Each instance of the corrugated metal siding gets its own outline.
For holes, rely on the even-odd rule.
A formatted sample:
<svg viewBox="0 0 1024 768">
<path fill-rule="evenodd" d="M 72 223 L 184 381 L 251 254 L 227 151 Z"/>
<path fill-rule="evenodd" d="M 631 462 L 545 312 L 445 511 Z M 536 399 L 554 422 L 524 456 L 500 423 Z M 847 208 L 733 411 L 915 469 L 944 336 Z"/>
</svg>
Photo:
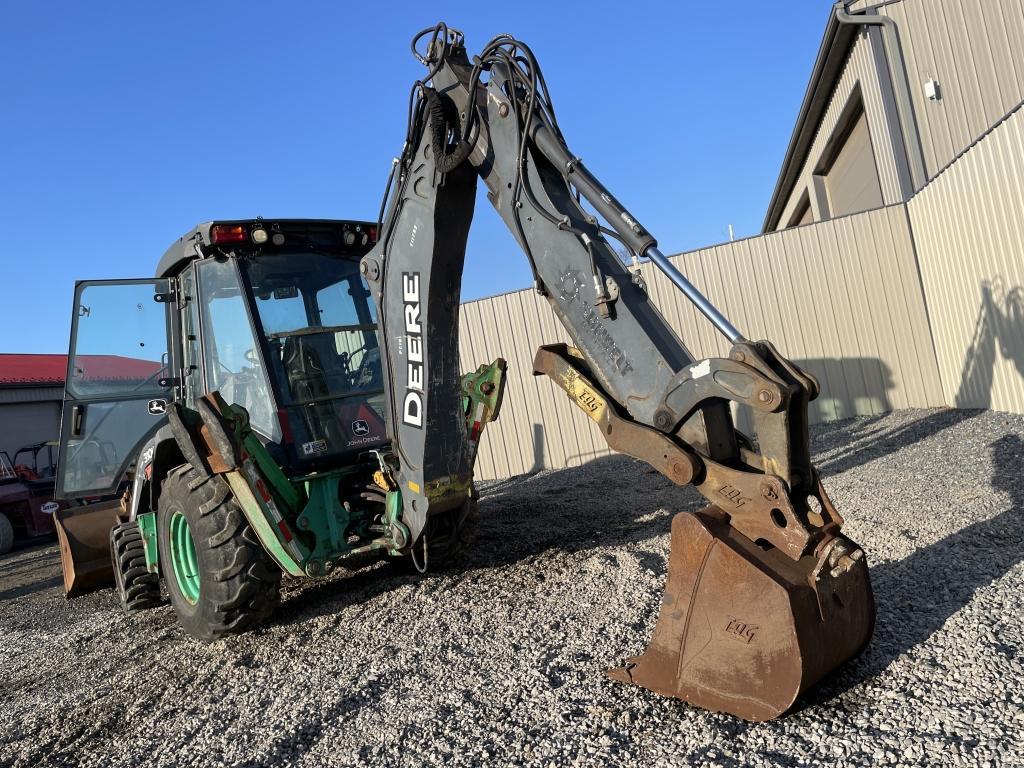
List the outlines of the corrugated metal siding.
<svg viewBox="0 0 1024 768">
<path fill-rule="evenodd" d="M 829 105 L 817 129 L 815 137 L 779 222 L 778 228 L 784 228 L 789 224 L 803 194 L 809 187 L 812 176 L 837 125 L 850 96 L 859 84 L 861 92 L 884 202 L 890 204 L 901 202 L 902 197 L 896 160 L 896 138 L 891 131 L 893 127 L 888 119 L 883 101 L 873 46 L 882 44 L 875 29 L 871 34 L 863 32 L 856 37 L 843 71 L 835 86 Z"/>
<path fill-rule="evenodd" d="M 1024 413 L 1024 110 L 1018 110 L 921 191 L 908 205 L 930 314 L 945 400 L 958 407 L 981 407 Z"/>
<path fill-rule="evenodd" d="M 787 356 L 799 361 L 822 381 L 823 394 L 813 406 L 812 418 L 827 419 L 882 412 L 895 408 L 943 404 L 905 207 L 898 205 L 715 247 L 679 256 L 680 268 L 725 311 L 749 338 L 771 338 Z M 728 345 L 690 312 L 671 314 L 667 315 L 699 357 L 726 354 Z"/>
<path fill-rule="evenodd" d="M 568 402 L 567 396 L 546 377 L 532 376 L 533 355 L 539 345 L 571 341 L 544 299 L 530 289 L 463 304 L 460 315 L 460 358 L 463 369 L 468 370 L 501 356 L 508 361 L 506 390 L 500 418 L 488 426 L 478 454 L 476 476 L 482 479 L 500 478 L 548 467 L 577 466 L 610 452 L 595 425 Z"/>
<path fill-rule="evenodd" d="M 61 408 L 60 401 L 8 403 L 0 405 L 0 450 L 5 450 L 12 459 L 18 449 L 31 444 L 48 440 L 56 440 L 59 435 Z"/>
<path fill-rule="evenodd" d="M 898 26 L 928 177 L 932 177 L 1024 98 L 1024 0 L 903 0 L 877 8 L 878 13 L 889 16 Z M 941 100 L 929 102 L 924 92 L 924 81 L 936 79 L 940 83 Z"/>
<path fill-rule="evenodd" d="M 0 388 L 0 404 L 7 403 L 58 401 L 63 401 L 63 387 L 35 387 L 27 386 L 25 387 L 6 387 Z"/>
<path fill-rule="evenodd" d="M 847 9 L 854 14 L 865 11 L 891 17 L 897 26 L 926 173 L 929 180 L 1024 99 L 1024 0 L 895 0 L 882 3 L 858 0 Z M 851 49 L 845 69 L 835 85 L 831 101 L 776 228 L 788 227 L 852 88 L 860 82 L 885 204 L 902 200 L 896 172 L 894 126 L 885 116 L 877 69 L 886 57 L 874 57 L 872 47 L 881 45 L 878 28 L 869 36 L 862 32 Z M 925 95 L 924 82 L 933 79 L 939 83 L 941 98 L 931 102 Z M 904 76 L 898 71 L 892 72 L 894 78 Z"/>
<path fill-rule="evenodd" d="M 829 213 L 834 217 L 877 208 L 884 205 L 877 173 L 877 165 L 871 145 L 865 116 L 861 114 L 854 123 L 853 127 L 835 158 L 825 178 L 825 186 L 827 190 Z"/>
<path fill-rule="evenodd" d="M 767 338 L 821 379 L 823 393 L 811 408 L 814 421 L 877 413 L 896 408 L 942 405 L 942 395 L 904 205 L 899 205 L 674 256 L 677 265 L 749 338 Z M 503 355 L 509 361 L 508 384 L 501 418 L 486 431 L 477 468 L 480 479 L 503 477 L 545 467 L 573 466 L 609 452 L 595 427 L 547 377 L 532 377 L 532 359 L 538 345 L 569 340 L 545 301 L 530 290 L 463 304 L 460 357 L 465 370 Z M 643 268 L 652 299 L 698 358 L 727 355 L 729 345 L 652 264 Z"/>
</svg>

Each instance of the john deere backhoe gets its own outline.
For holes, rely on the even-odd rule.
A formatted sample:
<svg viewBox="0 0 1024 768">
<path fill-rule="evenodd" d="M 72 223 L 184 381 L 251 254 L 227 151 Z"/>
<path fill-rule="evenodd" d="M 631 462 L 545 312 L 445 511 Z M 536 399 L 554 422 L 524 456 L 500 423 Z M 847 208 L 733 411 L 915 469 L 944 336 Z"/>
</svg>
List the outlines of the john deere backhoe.
<svg viewBox="0 0 1024 768">
<path fill-rule="evenodd" d="M 65 496 L 111 492 L 130 472 L 132 485 L 110 538 L 118 594 L 127 611 L 158 602 L 161 575 L 184 630 L 206 640 L 249 628 L 273 612 L 281 573 L 318 578 L 357 553 L 377 551 L 426 570 L 454 563 L 466 552 L 477 515 L 472 470 L 482 429 L 499 411 L 504 380 L 502 359 L 459 376 L 458 317 L 462 271 L 478 179 L 530 262 L 536 285 L 574 341 L 538 349 L 534 372 L 549 376 L 599 428 L 612 448 L 647 462 L 677 485 L 693 484 L 710 502 L 702 511 L 675 515 L 663 608 L 647 651 L 609 675 L 705 707 L 760 721 L 784 713 L 804 690 L 864 647 L 872 633 L 874 610 L 864 552 L 841 533 L 842 522 L 810 461 L 806 411 L 819 385 L 766 341 L 748 341 L 659 251 L 655 239 L 566 147 L 539 66 L 525 43 L 500 35 L 470 61 L 461 34 L 441 24 L 416 35 L 412 50 L 428 72 L 414 84 L 405 144 L 395 164 L 379 222 L 241 221 L 211 223 L 191 231 L 166 253 L 154 280 L 78 284 L 58 480 Z M 663 271 L 731 343 L 729 357 L 696 360 L 653 305 L 637 272 L 628 269 L 609 242 Z M 752 413 L 756 434 L 743 435 L 734 426 L 733 404 Z M 75 362 L 99 355 L 120 355 L 104 369 Z"/>
</svg>

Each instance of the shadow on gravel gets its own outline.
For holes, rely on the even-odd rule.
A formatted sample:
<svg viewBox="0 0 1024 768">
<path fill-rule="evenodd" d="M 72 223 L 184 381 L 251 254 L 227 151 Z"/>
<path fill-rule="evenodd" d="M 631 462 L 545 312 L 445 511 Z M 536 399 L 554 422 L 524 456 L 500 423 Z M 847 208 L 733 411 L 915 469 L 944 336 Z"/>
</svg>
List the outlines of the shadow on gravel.
<svg viewBox="0 0 1024 768">
<path fill-rule="evenodd" d="M 3 601 L 27 595 L 62 585 L 63 581 L 62 576 L 57 576 L 41 580 L 36 580 L 32 582 L 0 591 L 0 601 Z"/>
<path fill-rule="evenodd" d="M 546 552 L 573 553 L 601 547 L 614 547 L 668 535 L 672 514 L 705 506 L 703 498 L 691 487 L 680 488 L 641 461 L 620 455 L 602 457 L 580 467 L 521 476 L 481 485 L 480 520 L 476 541 L 460 578 L 474 578 L 471 571 L 508 566 L 541 558 Z M 424 576 L 406 573 L 383 562 L 376 567 L 356 571 L 352 575 L 314 583 L 296 592 L 278 611 L 271 623 L 281 625 L 305 621 L 312 617 L 333 614 L 346 605 L 356 605 L 409 583 L 430 583 L 433 578 L 445 578 L 446 572 Z M 644 552 L 636 553 L 644 567 L 658 572 L 666 567 L 665 559 L 656 553 Z"/>
<path fill-rule="evenodd" d="M 9 600 L 59 586 L 63 583 L 59 568 L 59 555 L 49 542 L 36 542 L 15 550 L 11 555 L 0 560 L 0 601 Z"/>
<path fill-rule="evenodd" d="M 364 680 L 338 701 L 319 708 L 311 708 L 304 712 L 297 725 L 282 729 L 267 750 L 253 764 L 274 765 L 292 764 L 305 755 L 321 741 L 325 727 L 338 728 L 349 722 L 363 709 L 377 706 L 383 696 L 392 685 L 391 681 Z"/>
<path fill-rule="evenodd" d="M 623 455 L 600 457 L 581 467 L 516 478 L 489 486 L 481 499 L 481 523 L 473 566 L 500 567 L 527 561 L 546 552 L 574 553 L 601 547 L 614 547 L 652 539 L 669 533 L 671 517 L 679 511 L 698 509 L 707 503 L 693 487 L 678 487 L 644 463 Z"/>
<path fill-rule="evenodd" d="M 874 637 L 864 653 L 815 690 L 804 706 L 829 700 L 880 674 L 900 656 L 926 641 L 971 600 L 978 589 L 1003 576 L 1024 558 L 1024 439 L 1016 435 L 1006 435 L 990 445 L 993 469 L 992 488 L 1010 495 L 1009 507 L 994 517 L 974 523 L 938 542 L 921 549 L 900 561 L 880 565 L 870 569 L 878 612 Z"/>
<path fill-rule="evenodd" d="M 9 574 L 17 572 L 35 564 L 45 561 L 53 561 L 53 555 L 52 551 L 43 550 L 28 557 L 16 557 L 13 555 L 0 561 L 0 579 Z"/>
<path fill-rule="evenodd" d="M 819 463 L 818 468 L 826 482 L 829 475 L 839 474 L 907 447 L 983 414 L 985 410 L 966 410 L 948 409 L 937 412 L 887 431 L 881 430 L 878 426 L 879 421 L 891 414 L 886 414 L 859 421 L 844 420 L 819 424 L 813 428 L 814 438 L 812 449 L 814 453 L 844 446 L 848 447 Z"/>
<path fill-rule="evenodd" d="M 369 601 L 377 596 L 394 590 L 403 585 L 417 580 L 417 576 L 402 574 L 382 563 L 379 567 L 356 571 L 346 576 L 304 584 L 290 594 L 284 592 L 282 605 L 268 622 L 267 627 L 284 626 L 302 623 L 314 617 L 336 614 L 345 606 L 356 605 Z"/>
<path fill-rule="evenodd" d="M 579 553 L 601 547 L 617 547 L 667 536 L 675 512 L 698 509 L 707 503 L 693 487 L 678 487 L 640 461 L 620 454 L 596 459 L 583 466 L 510 478 L 481 485 L 481 517 L 477 540 L 461 578 L 474 578 L 473 570 L 497 568 L 543 560 L 546 553 Z M 812 692 L 816 700 L 832 697 L 883 670 L 902 653 L 926 639 L 969 600 L 977 587 L 1002 574 L 1022 557 L 1021 542 L 1024 531 L 1024 501 L 1021 488 L 1011 489 L 1021 472 L 1021 438 L 1005 437 L 994 446 L 998 487 L 1013 494 L 1011 509 L 994 519 L 978 523 L 901 561 L 871 568 L 879 611 L 875 637 L 864 656 L 839 672 L 839 677 Z M 979 415 L 980 411 L 943 410 L 889 431 L 879 430 L 875 421 L 860 422 L 851 446 L 848 421 L 815 426 L 815 451 L 847 448 L 821 464 L 825 476 L 845 471 L 916 443 Z M 421 577 L 381 563 L 343 577 L 313 583 L 295 590 L 275 616 L 274 625 L 287 625 L 338 612 L 342 607 L 360 604 L 410 583 L 424 584 L 429 592 L 431 580 L 447 577 L 444 572 Z M 667 564 L 659 552 L 636 552 L 645 569 L 662 572 Z M 955 580 L 944 577 L 953 562 L 957 564 Z"/>
</svg>

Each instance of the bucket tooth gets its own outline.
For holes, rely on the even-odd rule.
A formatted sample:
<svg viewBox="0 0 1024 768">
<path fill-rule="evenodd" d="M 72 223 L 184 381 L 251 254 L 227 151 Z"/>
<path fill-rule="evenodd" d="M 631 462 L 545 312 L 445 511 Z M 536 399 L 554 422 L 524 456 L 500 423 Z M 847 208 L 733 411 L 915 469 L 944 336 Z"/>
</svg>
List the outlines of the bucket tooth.
<svg viewBox="0 0 1024 768">
<path fill-rule="evenodd" d="M 705 709 L 727 713 L 758 722 L 776 717 L 789 710 L 801 693 L 865 647 L 873 632 L 874 606 L 866 562 L 858 547 L 843 536 L 796 561 L 774 548 L 764 549 L 733 529 L 722 511 L 712 505 L 696 513 L 682 512 L 673 517 L 666 589 L 652 640 L 642 656 L 629 659 L 624 667 L 608 671 L 610 678 L 642 686 L 657 693 L 678 698 Z"/>
</svg>

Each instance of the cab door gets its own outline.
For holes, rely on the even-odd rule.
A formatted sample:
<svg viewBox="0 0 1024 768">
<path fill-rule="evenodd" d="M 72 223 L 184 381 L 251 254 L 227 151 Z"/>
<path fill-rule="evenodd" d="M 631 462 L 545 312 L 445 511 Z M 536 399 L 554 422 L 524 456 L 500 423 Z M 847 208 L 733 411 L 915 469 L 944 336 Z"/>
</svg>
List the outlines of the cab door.
<svg viewBox="0 0 1024 768">
<path fill-rule="evenodd" d="M 106 495 L 115 492 L 133 463 L 141 443 L 165 423 L 165 410 L 175 395 L 177 363 L 174 348 L 176 315 L 172 281 L 167 278 L 107 281 L 84 281 L 76 284 L 58 458 L 56 495 L 60 498 Z"/>
</svg>

